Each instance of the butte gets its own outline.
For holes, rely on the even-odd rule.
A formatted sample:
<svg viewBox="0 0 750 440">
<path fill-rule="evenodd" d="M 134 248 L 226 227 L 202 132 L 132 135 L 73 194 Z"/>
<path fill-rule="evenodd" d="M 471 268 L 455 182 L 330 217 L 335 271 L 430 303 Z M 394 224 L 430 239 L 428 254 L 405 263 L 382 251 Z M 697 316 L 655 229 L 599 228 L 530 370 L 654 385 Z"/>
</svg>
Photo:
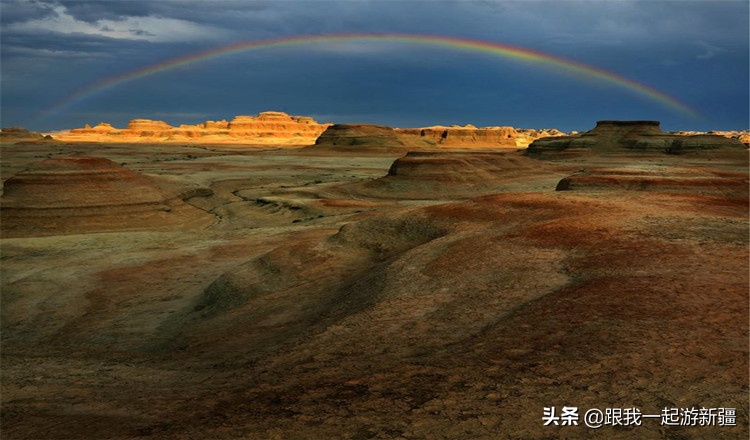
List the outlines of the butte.
<svg viewBox="0 0 750 440">
<path fill-rule="evenodd" d="M 598 121 L 595 128 L 578 135 L 539 138 L 528 146 L 527 155 L 542 158 L 562 158 L 586 155 L 635 155 L 658 154 L 714 156 L 738 156 L 745 146 L 737 140 L 716 135 L 704 134 L 686 136 L 661 131 L 659 121 L 621 121 L 603 120 Z"/>
</svg>

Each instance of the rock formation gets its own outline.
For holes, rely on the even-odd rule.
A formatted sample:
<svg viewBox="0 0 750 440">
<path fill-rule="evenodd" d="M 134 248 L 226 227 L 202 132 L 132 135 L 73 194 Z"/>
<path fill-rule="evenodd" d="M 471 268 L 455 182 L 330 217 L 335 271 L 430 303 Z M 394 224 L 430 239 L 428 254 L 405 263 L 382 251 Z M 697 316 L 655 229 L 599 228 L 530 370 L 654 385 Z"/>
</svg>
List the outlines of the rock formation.
<svg viewBox="0 0 750 440">
<path fill-rule="evenodd" d="M 94 127 L 89 126 L 55 134 L 56 138 L 65 141 L 96 141 L 143 142 L 181 141 L 227 143 L 245 143 L 257 145 L 311 145 L 329 124 L 320 124 L 312 118 L 301 116 L 290 116 L 285 113 L 268 111 L 254 116 L 237 116 L 230 121 L 208 121 L 195 125 L 182 125 L 175 127 L 165 122 L 146 119 L 132 119 L 126 129 L 118 129 L 107 123 L 101 123 Z"/>
<path fill-rule="evenodd" d="M 582 170 L 562 179 L 557 185 L 556 190 L 561 191 L 573 190 L 578 191 L 650 191 L 743 198 L 747 197 L 749 187 L 747 173 L 734 173 L 708 169 L 672 167 L 666 170 L 662 169 L 658 170 L 645 169 L 621 168 Z"/>
<path fill-rule="evenodd" d="M 147 119 L 133 119 L 128 124 L 127 129 L 128 131 L 137 132 L 139 136 L 147 136 L 151 137 L 158 136 L 156 137 L 168 136 L 174 133 L 170 132 L 175 128 L 162 121 L 155 121 Z"/>
<path fill-rule="evenodd" d="M 676 134 L 685 136 L 690 135 L 716 135 L 721 136 L 732 139 L 735 139 L 742 143 L 747 147 L 750 148 L 750 130 L 744 130 L 740 131 L 710 131 L 706 132 L 690 131 L 683 131 L 671 132 L 672 134 Z"/>
<path fill-rule="evenodd" d="M 80 129 L 74 129 L 69 132 L 72 134 L 98 134 L 100 135 L 105 134 L 109 134 L 112 132 L 121 132 L 109 123 L 102 122 L 97 125 L 94 128 L 87 124 L 84 128 Z"/>
<path fill-rule="evenodd" d="M 4 183 L 4 192 L 0 200 L 0 230 L 2 237 L 17 237 L 72 234 L 77 233 L 148 229 L 164 227 L 184 227 L 210 224 L 214 221 L 213 217 L 185 203 L 176 195 L 161 190 L 151 178 L 128 169 L 107 159 L 95 157 L 66 157 L 45 160 L 31 168 L 16 174 Z"/>
<path fill-rule="evenodd" d="M 731 152 L 740 150 L 744 145 L 737 140 L 715 135 L 699 135 L 683 136 L 661 131 L 659 121 L 606 121 L 598 121 L 594 129 L 579 135 L 541 138 L 536 140 L 528 147 L 527 154 L 536 156 L 566 157 L 587 154 L 610 154 L 655 153 L 678 154 L 701 153 L 714 150 L 719 150 Z"/>
<path fill-rule="evenodd" d="M 520 133 L 514 127 L 488 127 L 478 128 L 471 125 L 461 126 L 434 126 L 418 128 L 392 129 L 390 127 L 364 124 L 338 124 L 330 127 L 319 139 L 315 146 L 397 147 L 424 148 L 472 149 L 477 148 L 512 148 L 525 147 L 534 139 L 544 136 L 559 134 L 558 130 L 524 130 Z"/>
<path fill-rule="evenodd" d="M 387 175 L 384 179 L 406 181 L 427 181 L 449 183 L 470 183 L 483 185 L 488 184 L 514 171 L 539 168 L 542 164 L 521 156 L 512 156 L 489 153 L 484 154 L 478 153 L 449 152 L 409 152 L 403 157 L 396 160 L 392 165 Z"/>
<path fill-rule="evenodd" d="M 513 127 L 488 127 L 478 128 L 471 125 L 465 126 L 452 126 L 448 127 L 440 126 L 436 126 L 420 128 L 396 129 L 396 132 L 406 140 L 410 138 L 416 138 L 438 147 L 493 147 L 516 148 L 516 139 L 519 135 Z"/>
<path fill-rule="evenodd" d="M 538 130 L 534 129 L 525 129 L 521 128 L 516 130 L 517 134 L 516 139 L 516 146 L 525 148 L 537 139 L 548 137 L 562 136 L 566 134 L 556 129 L 542 129 Z M 577 134 L 575 131 L 569 134 Z"/>
<path fill-rule="evenodd" d="M 354 194 L 386 199 L 441 199 L 447 197 L 456 197 L 461 198 L 502 191 L 512 188 L 528 190 L 537 190 L 541 188 L 552 189 L 559 179 L 569 173 L 559 171 L 547 163 L 522 156 L 515 151 L 505 151 L 494 152 L 450 151 L 410 152 L 394 161 L 386 176 L 369 181 L 341 186 L 342 194 Z"/>
<path fill-rule="evenodd" d="M 254 116 L 236 116 L 232 120 L 208 121 L 200 124 L 172 126 L 163 121 L 144 119 L 132 119 L 124 130 L 106 123 L 53 133 L 58 140 L 68 141 L 115 142 L 168 142 L 245 143 L 259 145 L 301 146 L 314 144 L 316 140 L 331 124 L 320 124 L 312 118 L 303 116 L 291 116 L 283 112 L 267 111 Z M 474 148 L 525 148 L 534 140 L 543 137 L 561 135 L 559 131 L 554 129 L 532 130 L 502 126 L 478 128 L 472 125 L 433 126 L 418 128 L 392 129 L 388 127 L 366 124 L 338 124 L 335 134 L 351 140 L 338 139 L 335 143 L 330 137 L 334 132 L 329 132 L 322 141 L 324 145 L 340 147 L 351 141 L 348 146 L 375 147 L 376 139 L 380 147 L 449 148 L 469 149 Z M 356 134 L 361 129 L 363 134 Z M 381 134 L 374 134 L 378 129 Z M 385 136 L 384 131 L 390 132 Z"/>
<path fill-rule="evenodd" d="M 37 140 L 45 138 L 42 134 L 35 132 L 30 131 L 22 127 L 15 126 L 13 127 L 7 127 L 0 129 L 0 139 L 5 140 Z"/>
<path fill-rule="evenodd" d="M 555 129 L 534 130 L 530 129 L 518 129 L 506 126 L 485 127 L 479 128 L 472 125 L 460 126 L 454 125 L 449 127 L 441 126 L 435 126 L 420 128 L 394 129 L 405 141 L 413 144 L 415 140 L 419 140 L 430 146 L 452 148 L 524 148 L 536 139 L 548 136 L 557 136 L 563 133 Z"/>
<path fill-rule="evenodd" d="M 225 120 L 220 120 L 222 121 L 207 121 L 203 124 L 203 128 L 210 130 L 228 130 L 229 128 L 229 122 Z"/>
<path fill-rule="evenodd" d="M 358 124 L 334 124 L 326 129 L 315 142 L 315 148 L 324 147 L 349 148 L 353 147 L 358 149 L 375 148 L 381 149 L 386 148 L 406 148 L 405 144 L 391 127 L 378 125 Z"/>
</svg>

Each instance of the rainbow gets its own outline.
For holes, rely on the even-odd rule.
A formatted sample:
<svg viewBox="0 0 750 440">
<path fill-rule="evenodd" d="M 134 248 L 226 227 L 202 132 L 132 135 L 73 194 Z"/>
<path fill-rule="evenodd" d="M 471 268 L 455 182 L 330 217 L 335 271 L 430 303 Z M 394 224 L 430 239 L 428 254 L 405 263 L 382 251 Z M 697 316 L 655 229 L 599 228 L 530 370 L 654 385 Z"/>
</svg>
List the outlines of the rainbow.
<svg viewBox="0 0 750 440">
<path fill-rule="evenodd" d="M 485 41 L 443 36 L 398 34 L 338 34 L 332 35 L 308 36 L 237 43 L 170 60 L 97 82 L 81 89 L 40 115 L 39 118 L 47 117 L 91 96 L 113 88 L 125 83 L 179 67 L 185 66 L 215 58 L 258 49 L 332 42 L 361 41 L 388 41 L 441 46 L 461 50 L 474 51 L 562 68 L 572 73 L 581 74 L 587 77 L 601 80 L 626 89 L 659 102 L 671 108 L 692 116 L 697 114 L 694 110 L 671 96 L 640 83 L 602 69 L 529 49 Z"/>
</svg>

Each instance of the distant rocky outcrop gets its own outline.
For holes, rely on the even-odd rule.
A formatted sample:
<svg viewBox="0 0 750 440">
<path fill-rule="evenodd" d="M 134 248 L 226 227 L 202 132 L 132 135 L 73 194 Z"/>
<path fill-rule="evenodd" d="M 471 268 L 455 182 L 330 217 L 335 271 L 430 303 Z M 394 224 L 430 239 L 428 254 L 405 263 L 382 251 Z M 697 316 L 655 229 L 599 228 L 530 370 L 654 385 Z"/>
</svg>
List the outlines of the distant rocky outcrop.
<svg viewBox="0 0 750 440">
<path fill-rule="evenodd" d="M 56 138 L 66 141 L 79 141 L 158 142 L 183 141 L 214 143 L 244 143 L 256 145 L 309 145 L 314 143 L 317 138 L 330 124 L 320 124 L 312 118 L 303 116 L 291 116 L 283 112 L 267 111 L 254 116 L 236 116 L 230 121 L 207 121 L 201 124 L 172 126 L 166 122 L 146 119 L 132 119 L 126 129 L 119 129 L 107 123 L 101 123 L 93 127 L 86 125 L 85 127 L 57 133 Z"/>
<path fill-rule="evenodd" d="M 527 154 L 533 156 L 567 157 L 588 154 L 637 154 L 644 153 L 687 154 L 704 153 L 718 150 L 723 151 L 739 151 L 744 145 L 738 140 L 716 135 L 701 134 L 685 136 L 661 131 L 659 121 L 617 121 L 606 120 L 598 121 L 595 128 L 582 134 L 571 136 L 545 137 L 536 140 L 527 148 Z"/>
<path fill-rule="evenodd" d="M 326 129 L 315 142 L 315 147 L 358 148 L 356 149 L 371 148 L 406 148 L 405 144 L 397 135 L 393 128 L 380 125 L 358 124 L 334 124 Z"/>
<path fill-rule="evenodd" d="M 304 116 L 291 116 L 283 112 L 267 111 L 254 116 L 237 116 L 230 120 L 208 121 L 198 124 L 173 126 L 163 121 L 144 119 L 132 119 L 124 130 L 103 122 L 93 127 L 88 124 L 84 127 L 53 133 L 57 139 L 65 141 L 116 142 L 183 142 L 188 141 L 196 143 L 244 143 L 258 145 L 301 146 L 307 145 L 367 148 L 371 147 L 382 148 L 447 148 L 451 149 L 494 148 L 525 148 L 534 140 L 543 137 L 561 135 L 560 131 L 553 129 L 534 130 L 530 129 L 517 129 L 508 126 L 478 127 L 471 125 L 434 126 L 418 128 L 397 128 L 368 124 L 337 124 L 333 130 L 321 136 L 331 124 L 321 124 L 312 118 Z M 320 135 L 320 142 L 315 143 Z"/>
<path fill-rule="evenodd" d="M 45 136 L 37 132 L 33 132 L 26 129 L 22 127 L 16 126 L 7 127 L 0 129 L 0 139 L 5 140 L 36 140 L 43 139 Z"/>
<path fill-rule="evenodd" d="M 532 141 L 540 137 L 561 134 L 556 130 L 517 130 L 512 127 L 503 126 L 478 128 L 472 125 L 460 126 L 434 126 L 418 128 L 398 128 L 394 129 L 384 126 L 361 124 L 337 124 L 328 128 L 316 142 L 316 146 L 335 146 L 386 147 L 432 148 L 461 149 L 514 148 L 525 147 Z"/>
<path fill-rule="evenodd" d="M 750 130 L 743 130 L 741 131 L 710 131 L 706 132 L 688 131 L 683 131 L 671 132 L 672 134 L 683 135 L 716 135 L 738 140 L 739 141 L 746 145 L 746 147 L 750 147 Z"/>
<path fill-rule="evenodd" d="M 407 141 L 409 138 L 421 140 L 438 147 L 498 147 L 517 148 L 516 139 L 519 133 L 512 127 L 488 127 L 478 128 L 471 125 L 464 126 L 437 126 L 418 128 L 396 129 L 396 133 Z"/>
<path fill-rule="evenodd" d="M 178 195 L 162 190 L 152 178 L 123 167 L 107 159 L 95 157 L 64 157 L 45 160 L 5 181 L 3 194 L 0 198 L 0 230 L 2 237 L 20 237 L 112 231 L 148 229 L 164 227 L 191 227 L 211 224 L 215 218 L 185 203 Z"/>
<path fill-rule="evenodd" d="M 102 122 L 92 128 L 89 124 L 86 124 L 84 128 L 80 129 L 76 129 L 70 130 L 71 134 L 108 134 L 114 131 L 120 131 L 108 123 Z"/>
<path fill-rule="evenodd" d="M 538 138 L 565 134 L 555 129 L 544 129 L 540 130 L 516 128 L 508 126 L 476 127 L 472 125 L 459 126 L 454 125 L 450 126 L 436 126 L 417 128 L 395 129 L 396 133 L 406 142 L 419 146 L 413 142 L 418 140 L 430 146 L 445 148 L 524 148 Z"/>
<path fill-rule="evenodd" d="M 563 136 L 567 134 L 565 133 L 553 128 L 543 129 L 538 130 L 534 129 L 526 129 L 520 128 L 516 130 L 517 134 L 516 139 L 516 146 L 525 148 L 537 139 L 549 137 Z M 568 134 L 577 134 L 575 131 Z"/>
<path fill-rule="evenodd" d="M 138 132 L 138 135 L 143 136 L 163 136 L 172 134 L 171 131 L 175 128 L 162 121 L 155 121 L 147 119 L 133 119 L 128 123 L 127 130 L 129 131 Z"/>
</svg>

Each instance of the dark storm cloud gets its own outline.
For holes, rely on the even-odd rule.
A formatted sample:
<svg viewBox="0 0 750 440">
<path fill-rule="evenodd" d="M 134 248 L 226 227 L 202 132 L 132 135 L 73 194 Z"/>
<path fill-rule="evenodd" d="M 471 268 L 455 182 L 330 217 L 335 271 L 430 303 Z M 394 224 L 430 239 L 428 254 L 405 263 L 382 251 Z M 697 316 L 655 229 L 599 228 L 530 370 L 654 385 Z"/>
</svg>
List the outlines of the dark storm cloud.
<svg viewBox="0 0 750 440">
<path fill-rule="evenodd" d="M 173 18 L 194 21 L 205 21 L 212 22 L 221 18 L 227 18 L 251 11 L 266 9 L 270 3 L 265 1 L 229 0 L 208 1 L 202 0 L 173 0 L 151 1 L 129 0 L 109 0 L 105 1 L 97 0 L 88 1 L 80 0 L 60 0 L 59 3 L 63 5 L 71 15 L 80 20 L 88 22 L 96 22 L 103 19 L 114 20 L 127 16 L 136 17 L 152 16 Z"/>
<path fill-rule="evenodd" d="M 101 20 L 117 20 L 127 16 L 138 17 L 153 15 L 156 9 L 158 9 L 153 6 L 162 3 L 171 3 L 167 1 L 155 1 L 145 2 L 136 0 L 132 1 L 107 0 L 105 1 L 76 1 L 78 0 L 69 1 L 61 0 L 54 3 L 64 6 L 69 14 L 79 20 L 91 23 L 95 23 Z"/>
<path fill-rule="evenodd" d="M 54 10 L 54 4 L 50 2 L 23 0 L 3 0 L 0 4 L 0 22 L 4 25 L 12 23 L 23 22 L 34 19 L 57 16 L 57 14 Z"/>
<path fill-rule="evenodd" d="M 204 25 L 217 26 L 227 31 L 226 42 L 298 35 L 356 32 L 375 32 L 432 33 L 496 40 L 527 46 L 637 46 L 647 49 L 655 43 L 665 45 L 680 41 L 702 42 L 721 50 L 737 41 L 737 33 L 746 27 L 746 5 L 741 2 L 680 2 L 668 1 L 644 2 L 628 1 L 606 2 L 575 1 L 475 2 L 428 2 L 416 1 L 396 3 L 387 1 L 303 2 L 264 2 L 233 0 L 203 1 L 189 0 L 153 1 L 123 0 L 22 2 L 14 0 L 14 22 L 22 22 L 21 18 L 40 18 L 44 16 L 40 11 L 55 15 L 54 6 L 63 7 L 66 14 L 85 23 L 143 17 L 174 19 Z M 133 29 L 133 36 L 148 36 L 149 30 Z M 696 47 L 695 55 L 705 53 L 703 49 Z M 112 29 L 105 25 L 99 29 Z"/>
<path fill-rule="evenodd" d="M 2 44 L 3 50 L 15 48 L 26 48 L 36 50 L 46 50 L 54 52 L 85 52 L 94 54 L 99 53 L 113 53 L 137 47 L 138 43 L 134 46 L 134 42 L 130 41 L 120 41 L 117 39 L 96 35 L 77 33 L 67 34 L 59 32 L 48 32 L 44 33 L 24 34 L 17 33 L 4 35 Z"/>
<path fill-rule="evenodd" d="M 238 42 L 311 35 L 355 33 L 401 33 L 442 35 L 499 42 L 549 53 L 614 72 L 676 96 L 706 110 L 733 114 L 734 124 L 747 124 L 748 8 L 747 1 L 402 1 L 316 1 L 174 0 L 152 1 L 128 0 L 2 0 L 2 86 L 22 90 L 26 81 L 35 86 L 49 84 L 49 91 L 39 90 L 40 99 L 14 103 L 13 93 L 3 93 L 3 104 L 39 111 L 59 88 L 71 89 L 163 61 Z M 557 115 L 562 124 L 571 122 L 562 116 L 563 97 L 579 103 L 578 96 L 589 94 L 593 114 L 600 109 L 593 88 L 583 87 L 574 97 L 563 92 L 569 83 L 550 80 L 549 73 L 538 78 L 549 83 L 526 88 L 511 84 L 533 76 L 507 64 L 500 70 L 485 63 L 468 67 L 473 60 L 494 58 L 477 54 L 469 58 L 454 50 L 382 43 L 313 45 L 251 57 L 252 64 L 230 64 L 214 78 L 195 79 L 188 89 L 208 94 L 198 102 L 214 101 L 217 109 L 248 106 L 235 103 L 235 84 L 279 84 L 273 93 L 255 90 L 248 99 L 259 111 L 277 107 L 300 108 L 311 113 L 368 115 L 382 124 L 399 118 L 430 123 L 466 120 L 466 108 L 454 103 L 473 98 L 471 111 L 491 118 L 508 117 L 482 95 L 514 105 L 513 117 L 535 121 Z M 149 79 L 178 94 L 174 99 L 162 102 L 164 112 L 205 112 L 204 108 L 184 108 L 193 104 L 168 75 Z M 638 116 L 642 102 L 623 94 L 621 114 Z M 287 93 L 283 84 L 307 82 L 324 90 L 311 96 L 304 88 Z M 402 114 L 389 113 L 390 103 L 403 101 L 407 95 L 424 102 L 404 101 Z M 305 63 L 278 64 L 273 56 L 283 53 Z M 150 113 L 153 109 L 138 110 L 138 96 L 123 100 L 136 112 Z M 551 108 L 540 116 L 538 108 L 545 96 L 558 96 L 544 105 Z M 380 94 L 368 93 L 368 85 L 378 84 Z M 497 75 L 508 76 L 504 83 L 496 83 Z M 490 72 L 465 70 L 490 68 Z M 505 87 L 503 91 L 481 87 Z M 524 101 L 536 104 L 525 109 Z M 274 75 L 261 75 L 265 68 Z M 432 102 L 429 93 L 440 97 Z"/>
</svg>

